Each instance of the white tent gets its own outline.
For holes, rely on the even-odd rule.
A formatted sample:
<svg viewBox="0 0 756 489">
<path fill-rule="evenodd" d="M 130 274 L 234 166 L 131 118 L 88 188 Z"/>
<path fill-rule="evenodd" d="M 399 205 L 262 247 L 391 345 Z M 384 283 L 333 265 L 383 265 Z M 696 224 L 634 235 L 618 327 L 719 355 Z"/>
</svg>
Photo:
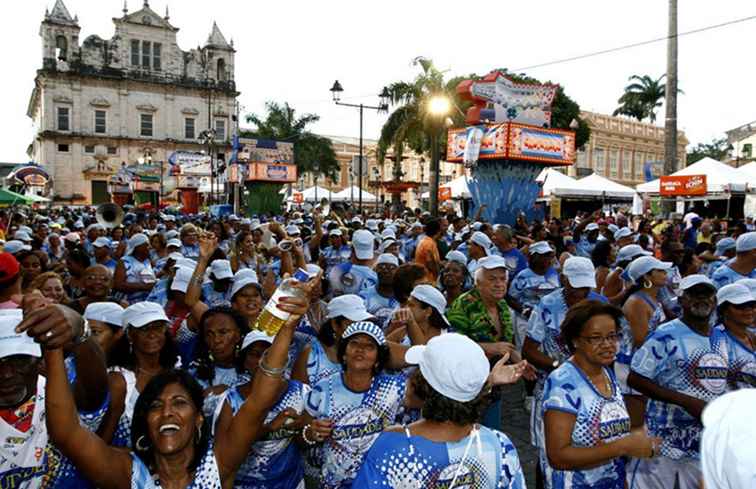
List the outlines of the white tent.
<svg viewBox="0 0 756 489">
<path fill-rule="evenodd" d="M 615 182 L 600 175 L 594 173 L 577 181 L 579 188 L 591 193 L 596 192 L 597 195 L 613 198 L 618 198 L 631 200 L 637 192 L 630 187 L 625 186 Z"/>
<path fill-rule="evenodd" d="M 729 191 L 743 192 L 747 189 L 748 183 L 748 178 L 745 174 L 730 166 L 710 158 L 705 158 L 671 175 L 676 176 L 706 175 L 707 183 L 707 193 L 721 193 Z M 641 193 L 649 193 L 658 194 L 660 190 L 660 180 L 659 179 L 644 183 L 636 186 L 637 191 Z"/>
<path fill-rule="evenodd" d="M 304 202 L 314 202 L 319 201 L 324 198 L 328 198 L 329 194 L 329 190 L 319 186 L 315 187 L 316 186 L 305 189 L 302 193 Z M 292 202 L 294 199 L 293 195 L 299 191 L 294 190 L 291 196 L 287 198 L 287 201 Z"/>
<path fill-rule="evenodd" d="M 456 178 L 441 186 L 443 188 L 451 188 L 451 197 L 454 199 L 468 199 L 472 197 L 467 184 L 467 177 L 464 175 Z M 428 191 L 421 194 L 421 199 L 428 199 L 430 195 Z"/>
<path fill-rule="evenodd" d="M 747 180 L 752 181 L 756 181 L 756 161 L 747 164 L 741 167 L 737 168 L 738 173 L 744 176 Z"/>
<path fill-rule="evenodd" d="M 333 202 L 342 202 L 351 201 L 353 194 L 355 203 L 359 201 L 359 187 L 355 186 L 351 186 L 344 189 L 339 192 L 332 195 L 330 200 Z M 363 188 L 362 191 L 362 202 L 377 202 L 378 198 Z"/>
<path fill-rule="evenodd" d="M 536 181 L 542 182 L 542 188 L 541 197 L 548 198 L 553 194 L 555 189 L 569 189 L 577 187 L 577 180 L 551 168 L 546 168 L 536 177 Z"/>
</svg>

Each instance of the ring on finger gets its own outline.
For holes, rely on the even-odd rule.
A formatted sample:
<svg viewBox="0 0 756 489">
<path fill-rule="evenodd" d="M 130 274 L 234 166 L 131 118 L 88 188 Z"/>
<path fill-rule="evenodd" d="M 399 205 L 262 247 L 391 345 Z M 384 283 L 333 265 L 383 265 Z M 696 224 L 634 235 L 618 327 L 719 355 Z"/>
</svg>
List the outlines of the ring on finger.
<svg viewBox="0 0 756 489">
<path fill-rule="evenodd" d="M 53 332 L 50 330 L 45 333 L 45 338 L 49 338 L 53 336 Z"/>
</svg>

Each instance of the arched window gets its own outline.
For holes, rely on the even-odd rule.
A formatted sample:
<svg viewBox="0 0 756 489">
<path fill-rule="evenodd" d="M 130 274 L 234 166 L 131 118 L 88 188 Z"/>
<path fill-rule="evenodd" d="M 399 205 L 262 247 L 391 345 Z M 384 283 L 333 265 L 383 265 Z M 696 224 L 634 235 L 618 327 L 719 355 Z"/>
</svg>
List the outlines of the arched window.
<svg viewBox="0 0 756 489">
<path fill-rule="evenodd" d="M 60 60 L 67 60 L 67 51 L 68 43 L 66 37 L 62 35 L 58 35 L 56 38 L 56 42 L 57 58 Z"/>
<path fill-rule="evenodd" d="M 221 58 L 222 59 L 218 59 L 217 64 L 217 80 L 220 81 L 227 81 L 226 64 L 225 60 Z"/>
</svg>

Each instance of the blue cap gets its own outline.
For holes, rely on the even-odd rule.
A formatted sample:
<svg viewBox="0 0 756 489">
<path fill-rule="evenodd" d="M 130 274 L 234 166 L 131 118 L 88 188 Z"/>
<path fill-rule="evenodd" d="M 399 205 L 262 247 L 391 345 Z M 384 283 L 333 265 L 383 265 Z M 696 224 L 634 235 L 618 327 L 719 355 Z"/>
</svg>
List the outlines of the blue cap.
<svg viewBox="0 0 756 489">
<path fill-rule="evenodd" d="M 730 237 L 726 237 L 719 240 L 716 244 L 716 248 L 715 252 L 717 256 L 721 256 L 727 251 L 736 248 L 736 241 Z"/>
<path fill-rule="evenodd" d="M 373 323 L 366 321 L 359 321 L 361 322 L 356 322 L 349 325 L 343 334 L 341 339 L 347 339 L 358 334 L 365 334 L 373 338 L 379 346 L 386 344 L 386 338 L 381 328 Z"/>
<path fill-rule="evenodd" d="M 627 275 L 632 282 L 637 283 L 640 278 L 653 270 L 669 270 L 674 264 L 670 262 L 663 262 L 651 256 L 641 256 L 643 257 L 636 258 L 629 266 L 627 270 Z"/>
<path fill-rule="evenodd" d="M 749 232 L 743 234 L 739 236 L 736 242 L 736 252 L 738 253 L 750 251 L 756 248 L 756 232 Z"/>
</svg>

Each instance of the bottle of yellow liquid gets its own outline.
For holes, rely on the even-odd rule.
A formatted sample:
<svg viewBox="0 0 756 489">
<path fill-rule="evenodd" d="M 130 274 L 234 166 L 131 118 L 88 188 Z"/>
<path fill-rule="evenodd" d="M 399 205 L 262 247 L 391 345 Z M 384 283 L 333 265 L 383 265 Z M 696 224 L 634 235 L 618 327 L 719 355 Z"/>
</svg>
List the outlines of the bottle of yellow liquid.
<svg viewBox="0 0 756 489">
<path fill-rule="evenodd" d="M 293 276 L 283 281 L 276 290 L 263 309 L 255 323 L 254 329 L 262 331 L 271 336 L 275 336 L 277 333 L 290 317 L 290 313 L 281 310 L 277 306 L 282 297 L 296 297 L 305 298 L 305 292 L 300 288 L 295 287 L 294 284 L 306 282 L 311 278 L 308 272 L 300 268 L 295 272 Z"/>
</svg>

